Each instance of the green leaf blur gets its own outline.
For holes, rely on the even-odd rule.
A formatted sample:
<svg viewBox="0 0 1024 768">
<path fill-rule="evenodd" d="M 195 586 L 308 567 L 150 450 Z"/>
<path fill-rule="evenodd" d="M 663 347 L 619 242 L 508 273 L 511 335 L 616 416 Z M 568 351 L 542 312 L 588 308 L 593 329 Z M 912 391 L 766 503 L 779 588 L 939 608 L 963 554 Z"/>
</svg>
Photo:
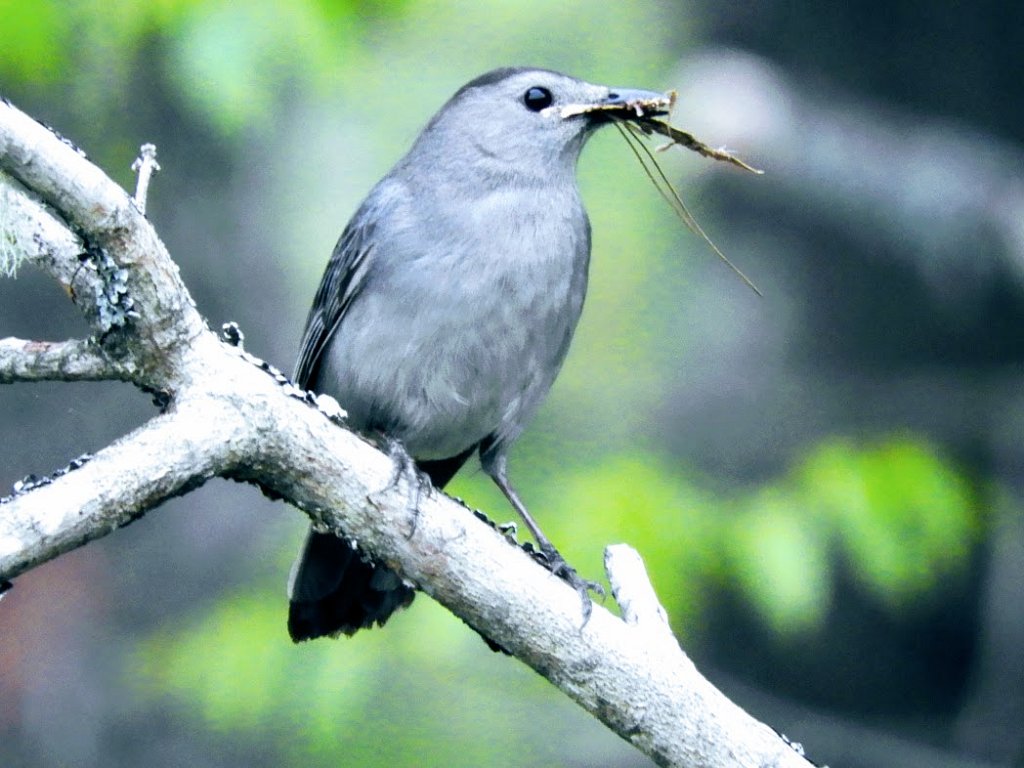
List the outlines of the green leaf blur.
<svg viewBox="0 0 1024 768">
<path fill-rule="evenodd" d="M 819 447 L 798 470 L 797 481 L 805 501 L 804 512 L 820 518 L 831 528 L 837 544 L 867 588 L 893 606 L 934 586 L 938 579 L 962 566 L 980 530 L 976 508 L 966 483 L 951 466 L 929 451 L 927 446 L 908 438 L 897 438 L 861 451 L 847 441 L 830 441 Z"/>
</svg>

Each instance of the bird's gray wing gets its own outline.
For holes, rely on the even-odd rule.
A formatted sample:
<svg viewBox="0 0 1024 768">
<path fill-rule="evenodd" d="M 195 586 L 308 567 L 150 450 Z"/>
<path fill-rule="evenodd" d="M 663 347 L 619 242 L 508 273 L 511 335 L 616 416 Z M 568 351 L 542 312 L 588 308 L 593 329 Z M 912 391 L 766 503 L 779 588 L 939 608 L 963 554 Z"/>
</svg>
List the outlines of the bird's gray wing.
<svg viewBox="0 0 1024 768">
<path fill-rule="evenodd" d="M 315 384 L 324 350 L 340 324 L 348 308 L 364 283 L 373 249 L 375 217 L 357 214 L 345 229 L 335 247 L 320 283 L 307 319 L 293 379 L 297 385 L 304 388 L 311 388 Z"/>
</svg>

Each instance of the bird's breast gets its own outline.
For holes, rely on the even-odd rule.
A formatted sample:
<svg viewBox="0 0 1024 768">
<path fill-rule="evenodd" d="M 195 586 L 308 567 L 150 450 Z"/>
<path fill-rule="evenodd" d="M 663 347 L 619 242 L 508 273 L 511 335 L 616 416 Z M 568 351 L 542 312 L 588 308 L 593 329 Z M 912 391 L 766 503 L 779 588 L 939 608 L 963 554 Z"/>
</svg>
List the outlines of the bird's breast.
<svg viewBox="0 0 1024 768">
<path fill-rule="evenodd" d="M 393 258 L 376 269 L 344 319 L 330 348 L 324 378 L 337 382 L 337 395 L 356 428 L 385 430 L 402 440 L 413 455 L 423 459 L 449 457 L 494 433 L 514 439 L 548 391 L 563 361 L 583 304 L 589 255 L 589 235 L 585 215 L 577 202 L 557 217 L 550 207 L 527 201 L 514 205 L 496 195 L 451 227 L 434 226 L 414 258 Z M 406 256 L 411 246 L 399 237 L 391 246 Z"/>
</svg>

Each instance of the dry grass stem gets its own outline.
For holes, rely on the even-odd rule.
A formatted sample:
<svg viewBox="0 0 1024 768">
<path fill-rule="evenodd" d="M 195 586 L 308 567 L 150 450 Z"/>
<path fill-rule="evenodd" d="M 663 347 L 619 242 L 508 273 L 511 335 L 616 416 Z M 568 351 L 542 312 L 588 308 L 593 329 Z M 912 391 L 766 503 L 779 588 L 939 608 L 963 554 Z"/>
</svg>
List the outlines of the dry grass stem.
<svg viewBox="0 0 1024 768">
<path fill-rule="evenodd" d="M 658 125 L 668 125 L 652 120 L 615 118 L 614 123 L 654 186 L 687 227 L 705 242 L 714 253 L 747 285 L 759 296 L 764 296 L 754 282 L 723 253 L 705 232 L 683 202 L 679 194 L 667 177 L 654 155 L 643 140 L 651 132 L 646 129 L 648 124 L 657 122 Z M 725 155 L 749 170 L 754 170 L 729 155 Z M 705 145 L 697 142 L 701 146 L 707 149 Z M 690 135 L 678 132 L 686 136 Z"/>
</svg>

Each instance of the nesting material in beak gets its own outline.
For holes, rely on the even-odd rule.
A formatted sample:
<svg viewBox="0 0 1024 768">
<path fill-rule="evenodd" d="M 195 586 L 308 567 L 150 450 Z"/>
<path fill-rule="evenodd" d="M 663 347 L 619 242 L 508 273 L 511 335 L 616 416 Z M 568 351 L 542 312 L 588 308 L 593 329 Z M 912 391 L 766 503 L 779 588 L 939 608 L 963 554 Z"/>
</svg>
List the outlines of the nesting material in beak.
<svg viewBox="0 0 1024 768">
<path fill-rule="evenodd" d="M 621 99 L 588 106 L 572 105 L 563 108 L 563 116 L 600 112 L 614 124 L 634 154 L 652 183 L 688 228 L 706 242 L 709 248 L 758 295 L 762 295 L 760 289 L 714 243 L 695 219 L 662 169 L 654 155 L 642 139 L 655 133 L 668 137 L 671 141 L 655 149 L 660 152 L 676 144 L 712 159 L 729 163 L 750 172 L 760 175 L 762 171 L 751 166 L 724 149 L 714 149 L 695 138 L 692 134 L 673 127 L 667 120 L 657 120 L 658 116 L 669 115 L 676 99 L 675 90 L 667 94 L 651 97 L 639 94 L 634 98 Z"/>
<path fill-rule="evenodd" d="M 563 106 L 560 111 L 560 116 L 565 119 L 575 116 L 604 112 L 614 113 L 608 117 L 620 117 L 624 119 L 650 119 L 654 116 L 668 114 L 673 107 L 676 97 L 675 90 L 666 94 L 644 95 L 639 95 L 635 98 L 622 100 L 611 100 L 588 104 L 571 104 Z"/>
<path fill-rule="evenodd" d="M 673 126 L 667 121 L 655 119 L 661 116 L 669 116 L 677 99 L 677 92 L 673 90 L 663 94 L 648 94 L 644 92 L 627 92 L 628 96 L 622 99 L 614 99 L 588 104 L 571 104 L 561 107 L 559 114 L 562 119 L 599 113 L 608 118 L 628 121 L 637 126 L 646 134 L 658 133 L 669 138 L 669 142 L 656 149 L 662 152 L 675 144 L 708 158 L 729 163 L 760 176 L 764 171 L 753 167 L 723 148 L 715 149 L 697 139 L 694 135 Z"/>
</svg>

